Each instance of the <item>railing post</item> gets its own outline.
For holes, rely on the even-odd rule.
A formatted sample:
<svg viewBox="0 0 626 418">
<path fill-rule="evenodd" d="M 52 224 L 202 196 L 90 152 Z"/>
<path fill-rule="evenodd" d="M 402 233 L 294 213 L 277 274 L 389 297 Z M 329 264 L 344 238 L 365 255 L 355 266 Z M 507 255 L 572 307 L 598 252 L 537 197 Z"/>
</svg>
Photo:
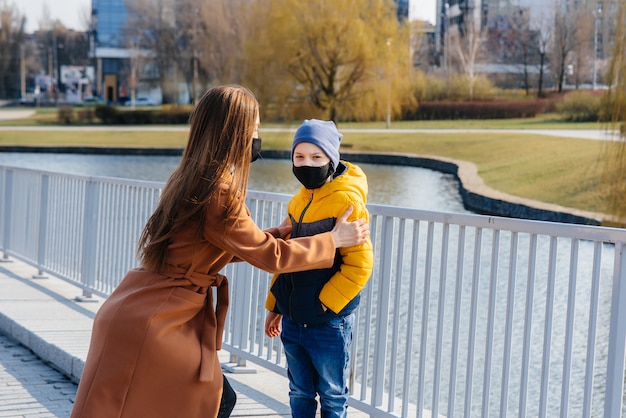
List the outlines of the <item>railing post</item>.
<svg viewBox="0 0 626 418">
<path fill-rule="evenodd" d="M 382 406 L 385 384 L 385 366 L 388 336 L 389 310 L 390 288 L 393 250 L 394 222 L 394 218 L 389 216 L 384 219 L 382 227 L 382 241 L 388 244 L 384 246 L 382 253 L 379 283 L 378 282 L 377 320 L 375 340 L 372 386 L 372 405 L 377 406 Z"/>
<path fill-rule="evenodd" d="M 4 190 L 5 192 L 3 197 L 4 201 L 3 238 L 3 256 L 0 260 L 0 262 L 6 262 L 10 261 L 8 257 L 8 251 L 10 250 L 11 232 L 11 214 L 12 202 L 13 170 L 7 169 L 5 173 L 5 186 Z"/>
<path fill-rule="evenodd" d="M 99 187 L 100 183 L 89 179 L 86 184 L 85 189 L 83 220 L 82 253 L 81 278 L 83 286 L 83 295 L 75 299 L 82 302 L 89 301 L 94 301 L 91 290 L 95 288 L 96 276 L 96 251 L 98 243 L 97 227 L 99 200 Z"/>
<path fill-rule="evenodd" d="M 617 242 L 615 245 L 615 254 L 614 271 L 612 287 L 611 316 L 610 323 L 606 382 L 605 389 L 605 397 L 604 418 L 610 418 L 621 416 L 624 381 L 625 354 L 626 336 L 626 253 L 623 242 Z"/>
<path fill-rule="evenodd" d="M 38 279 L 48 277 L 43 274 L 42 267 L 45 265 L 46 253 L 47 226 L 48 208 L 49 175 L 43 174 L 41 180 L 40 203 L 38 244 L 37 261 L 38 274 L 32 277 Z"/>
</svg>

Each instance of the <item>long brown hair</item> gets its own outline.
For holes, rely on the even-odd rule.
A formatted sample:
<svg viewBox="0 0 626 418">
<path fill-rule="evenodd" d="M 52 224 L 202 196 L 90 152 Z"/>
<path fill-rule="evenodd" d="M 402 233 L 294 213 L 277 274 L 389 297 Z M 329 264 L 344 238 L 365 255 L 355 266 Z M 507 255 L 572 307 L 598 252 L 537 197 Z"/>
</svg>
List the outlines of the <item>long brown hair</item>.
<svg viewBox="0 0 626 418">
<path fill-rule="evenodd" d="M 151 271 L 162 272 L 165 265 L 167 248 L 173 236 L 192 223 L 197 232 L 196 245 L 200 242 L 205 216 L 206 206 L 209 200 L 218 189 L 218 184 L 228 179 L 229 185 L 224 214 L 224 219 L 240 210 L 245 199 L 251 158 L 252 137 L 254 133 L 259 112 L 259 105 L 253 94 L 246 88 L 239 86 L 220 86 L 208 90 L 199 101 L 191 115 L 189 137 L 179 165 L 170 177 L 163 190 L 158 206 L 146 225 L 139 242 L 137 252 L 143 266 Z"/>
</svg>

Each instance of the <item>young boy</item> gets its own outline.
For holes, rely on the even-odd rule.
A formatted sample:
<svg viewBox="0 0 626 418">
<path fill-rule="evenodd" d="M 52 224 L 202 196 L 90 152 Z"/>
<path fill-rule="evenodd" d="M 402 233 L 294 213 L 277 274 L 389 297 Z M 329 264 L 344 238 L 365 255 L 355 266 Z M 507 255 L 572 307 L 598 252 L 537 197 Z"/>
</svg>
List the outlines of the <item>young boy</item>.
<svg viewBox="0 0 626 418">
<path fill-rule="evenodd" d="M 364 244 L 338 250 L 333 267 L 278 275 L 273 277 L 266 303 L 269 312 L 266 319 L 265 332 L 270 337 L 280 336 L 286 353 L 290 391 L 290 405 L 293 418 L 315 417 L 317 406 L 316 396 L 319 395 L 323 418 L 346 417 L 349 392 L 347 385 L 354 318 L 360 299 L 360 292 L 370 277 L 373 267 L 373 249 L 370 239 Z M 333 122 L 312 119 L 304 121 L 295 133 L 292 145 L 293 173 L 303 186 L 288 204 L 288 213 L 292 227 L 291 237 L 309 236 L 331 230 L 337 218 L 351 205 L 355 208 L 350 218 L 369 218 L 366 206 L 368 186 L 366 176 L 358 166 L 340 160 L 339 148 L 342 137 Z"/>
</svg>

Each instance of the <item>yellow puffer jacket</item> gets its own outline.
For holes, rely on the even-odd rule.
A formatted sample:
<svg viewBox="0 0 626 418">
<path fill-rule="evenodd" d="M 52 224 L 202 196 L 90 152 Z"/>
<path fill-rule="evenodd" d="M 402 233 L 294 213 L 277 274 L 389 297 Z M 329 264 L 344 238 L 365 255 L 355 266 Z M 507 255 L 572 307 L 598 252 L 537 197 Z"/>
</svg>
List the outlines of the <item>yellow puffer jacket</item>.
<svg viewBox="0 0 626 418">
<path fill-rule="evenodd" d="M 329 269 L 308 270 L 303 272 L 275 275 L 272 279 L 271 288 L 266 300 L 266 308 L 271 311 L 278 312 L 299 322 L 310 323 L 324 322 L 337 314 L 346 315 L 355 310 L 358 305 L 360 292 L 370 278 L 373 268 L 373 246 L 369 239 L 365 244 L 339 249 L 334 267 Z M 291 237 L 309 236 L 329 231 L 334 227 L 336 220 L 352 205 L 354 209 L 348 221 L 366 217 L 369 223 L 369 216 L 366 206 L 368 187 L 366 174 L 356 165 L 341 160 L 337 171 L 339 174 L 330 182 L 315 190 L 309 190 L 303 187 L 289 202 L 288 209 L 293 229 Z M 330 309 L 326 312 L 322 311 L 321 303 Z"/>
</svg>

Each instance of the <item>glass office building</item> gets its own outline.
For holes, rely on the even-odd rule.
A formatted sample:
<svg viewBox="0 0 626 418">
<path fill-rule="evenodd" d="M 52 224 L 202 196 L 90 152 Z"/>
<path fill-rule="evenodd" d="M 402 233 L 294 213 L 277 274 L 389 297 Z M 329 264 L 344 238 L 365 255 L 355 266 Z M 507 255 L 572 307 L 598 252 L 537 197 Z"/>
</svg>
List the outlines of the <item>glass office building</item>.
<svg viewBox="0 0 626 418">
<path fill-rule="evenodd" d="M 126 95 L 127 75 L 129 52 L 125 46 L 123 33 L 128 14 L 125 0 L 92 0 L 92 29 L 91 52 L 92 57 L 95 61 L 98 94 L 107 102 L 116 103 L 120 97 Z"/>
<path fill-rule="evenodd" d="M 125 0 L 92 0 L 92 16 L 94 17 L 96 42 L 99 47 L 105 47 L 118 48 L 123 47 L 121 36 L 125 25 L 128 12 L 127 8 L 125 4 Z"/>
</svg>

